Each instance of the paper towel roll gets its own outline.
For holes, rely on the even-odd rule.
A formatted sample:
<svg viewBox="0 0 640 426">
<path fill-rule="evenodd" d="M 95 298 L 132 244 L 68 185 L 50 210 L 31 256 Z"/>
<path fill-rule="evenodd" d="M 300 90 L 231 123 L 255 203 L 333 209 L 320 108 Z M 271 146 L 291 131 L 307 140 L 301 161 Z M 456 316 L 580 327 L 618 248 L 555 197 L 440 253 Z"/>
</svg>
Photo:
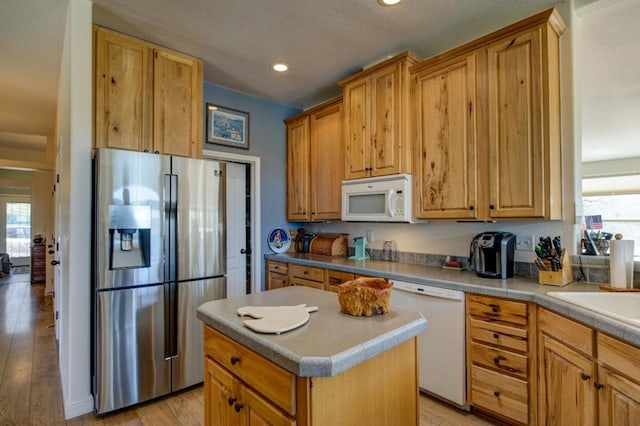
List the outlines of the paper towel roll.
<svg viewBox="0 0 640 426">
<path fill-rule="evenodd" d="M 610 243 L 610 275 L 612 287 L 619 288 L 633 288 L 633 264 L 634 242 L 633 240 L 612 240 Z"/>
</svg>

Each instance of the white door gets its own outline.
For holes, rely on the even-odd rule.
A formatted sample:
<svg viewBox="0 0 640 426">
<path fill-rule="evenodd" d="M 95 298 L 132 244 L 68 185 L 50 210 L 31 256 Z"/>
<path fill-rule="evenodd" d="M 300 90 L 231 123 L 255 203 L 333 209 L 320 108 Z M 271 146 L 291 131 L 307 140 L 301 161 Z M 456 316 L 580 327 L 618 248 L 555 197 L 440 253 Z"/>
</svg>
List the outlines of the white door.
<svg viewBox="0 0 640 426">
<path fill-rule="evenodd" d="M 232 297 L 246 294 L 246 270 L 247 256 L 246 251 L 250 248 L 246 246 L 247 237 L 246 232 L 246 223 L 247 219 L 246 212 L 246 165 L 226 162 L 227 217 L 227 297 Z"/>
</svg>

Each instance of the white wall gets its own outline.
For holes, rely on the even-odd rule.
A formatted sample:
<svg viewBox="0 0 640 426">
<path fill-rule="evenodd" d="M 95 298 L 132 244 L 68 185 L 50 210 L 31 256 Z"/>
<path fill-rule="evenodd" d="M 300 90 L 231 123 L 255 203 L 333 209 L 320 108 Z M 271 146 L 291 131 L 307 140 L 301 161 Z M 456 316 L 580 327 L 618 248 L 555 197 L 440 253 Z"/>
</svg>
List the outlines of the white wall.
<svg viewBox="0 0 640 426">
<path fill-rule="evenodd" d="M 92 5 L 89 0 L 70 0 L 69 5 L 63 53 L 58 104 L 58 126 L 57 134 L 59 143 L 57 165 L 60 181 L 57 187 L 56 218 L 60 265 L 56 282 L 56 308 L 60 314 L 58 325 L 60 370 L 63 393 L 65 417 L 70 418 L 92 411 L 93 407 L 90 385 L 90 245 L 92 106 Z"/>
</svg>

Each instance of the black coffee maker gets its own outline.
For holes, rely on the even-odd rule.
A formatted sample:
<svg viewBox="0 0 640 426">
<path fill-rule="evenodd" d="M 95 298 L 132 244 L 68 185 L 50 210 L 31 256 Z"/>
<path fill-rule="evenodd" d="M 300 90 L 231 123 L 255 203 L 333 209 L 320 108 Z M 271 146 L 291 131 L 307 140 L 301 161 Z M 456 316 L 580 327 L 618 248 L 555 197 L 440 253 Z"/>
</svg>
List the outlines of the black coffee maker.
<svg viewBox="0 0 640 426">
<path fill-rule="evenodd" d="M 471 269 L 475 270 L 478 276 L 486 278 L 502 279 L 511 278 L 514 274 L 514 256 L 516 237 L 514 234 L 507 232 L 485 232 L 475 236 L 471 242 L 469 264 Z"/>
</svg>

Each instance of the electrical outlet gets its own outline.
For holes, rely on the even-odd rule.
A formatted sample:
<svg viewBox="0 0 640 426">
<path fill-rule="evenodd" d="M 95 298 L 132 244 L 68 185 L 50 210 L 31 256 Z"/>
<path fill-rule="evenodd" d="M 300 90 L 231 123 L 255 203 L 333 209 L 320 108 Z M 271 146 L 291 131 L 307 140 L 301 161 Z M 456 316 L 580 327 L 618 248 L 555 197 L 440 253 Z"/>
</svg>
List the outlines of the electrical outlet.
<svg viewBox="0 0 640 426">
<path fill-rule="evenodd" d="M 370 242 L 374 241 L 375 238 L 374 237 L 375 235 L 373 230 L 369 229 L 370 230 L 366 230 L 366 237 L 368 242 Z"/>
<path fill-rule="evenodd" d="M 535 236 L 531 235 L 527 235 L 525 236 L 521 235 L 517 235 L 516 238 L 516 250 L 527 251 L 534 251 L 534 244 Z"/>
</svg>

